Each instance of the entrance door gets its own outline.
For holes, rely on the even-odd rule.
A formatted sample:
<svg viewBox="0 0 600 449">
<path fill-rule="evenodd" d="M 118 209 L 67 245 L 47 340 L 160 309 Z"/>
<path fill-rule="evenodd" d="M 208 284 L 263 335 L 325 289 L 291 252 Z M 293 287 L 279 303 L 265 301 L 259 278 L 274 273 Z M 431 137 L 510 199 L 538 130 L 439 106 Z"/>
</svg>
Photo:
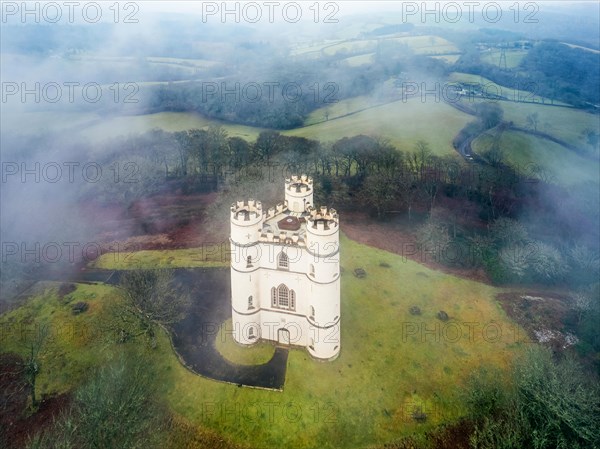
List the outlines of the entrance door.
<svg viewBox="0 0 600 449">
<path fill-rule="evenodd" d="M 289 330 L 284 328 L 280 328 L 279 330 L 278 328 L 278 343 L 284 345 L 289 345 L 290 343 L 290 334 Z"/>
</svg>

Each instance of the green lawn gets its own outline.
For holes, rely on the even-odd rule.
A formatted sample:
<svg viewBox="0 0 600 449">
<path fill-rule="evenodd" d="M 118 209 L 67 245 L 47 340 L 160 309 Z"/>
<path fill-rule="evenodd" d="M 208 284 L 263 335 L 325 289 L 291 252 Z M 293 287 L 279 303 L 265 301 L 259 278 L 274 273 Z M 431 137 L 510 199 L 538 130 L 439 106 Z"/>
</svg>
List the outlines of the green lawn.
<svg viewBox="0 0 600 449">
<path fill-rule="evenodd" d="M 165 388 L 173 408 L 194 423 L 208 425 L 240 442 L 251 441 L 262 447 L 322 447 L 351 448 L 386 442 L 412 431 L 423 430 L 461 413 L 462 407 L 456 396 L 466 376 L 480 364 L 506 366 L 518 345 L 515 329 L 492 298 L 497 289 L 430 270 L 418 264 L 386 252 L 370 248 L 342 238 L 342 264 L 345 270 L 342 279 L 342 351 L 336 362 L 324 363 L 314 362 L 304 350 L 291 350 L 284 393 L 234 387 L 194 376 L 184 369 L 172 367 L 172 376 Z M 414 407 L 421 405 L 429 420 L 423 424 L 416 423 L 411 416 Z M 446 325 L 434 316 L 441 309 L 446 310 L 452 319 Z M 350 274 L 357 266 L 365 269 L 368 276 L 362 280 Z M 413 316 L 407 311 L 412 304 L 422 309 L 422 316 Z M 496 338 L 496 329 L 502 329 L 502 337 Z M 226 412 L 238 408 L 240 415 Z M 487 340 L 483 336 L 483 328 L 488 329 Z M 472 336 L 466 323 L 472 323 Z M 389 264 L 390 268 L 379 266 L 382 262 Z M 271 416 L 268 406 L 274 403 Z"/>
<path fill-rule="evenodd" d="M 543 177 L 551 176 L 551 180 L 560 184 L 568 185 L 588 181 L 599 182 L 600 163 L 596 161 L 584 158 L 556 143 L 520 132 L 508 131 L 503 133 L 499 144 L 504 151 L 507 164 L 515 167 L 529 176 L 534 174 L 534 170 L 538 167 L 542 168 L 545 174 Z M 480 153 L 490 146 L 492 142 L 491 134 L 485 134 L 473 141 L 473 148 L 476 153 Z"/>
<path fill-rule="evenodd" d="M 322 120 L 326 109 L 330 109 L 330 120 L 307 127 L 282 132 L 286 135 L 300 136 L 325 141 L 333 141 L 346 137 L 361 134 L 384 137 L 398 148 L 410 152 L 418 140 L 427 141 L 435 155 L 455 154 L 451 143 L 455 136 L 468 122 L 472 121 L 472 117 L 453 108 L 441 100 L 438 102 L 432 95 L 422 99 L 418 97 L 412 98 L 405 102 L 401 100 L 337 119 L 331 119 L 340 113 L 345 114 L 360 108 L 369 106 L 371 100 L 365 97 L 359 97 L 321 108 L 310 115 L 309 120 Z"/>
<path fill-rule="evenodd" d="M 234 363 L 244 365 L 258 365 L 266 363 L 271 359 L 275 351 L 275 347 L 273 343 L 265 341 L 261 341 L 249 347 L 244 347 L 235 342 L 231 335 L 224 332 L 219 332 L 215 339 L 215 347 L 224 358 Z M 222 329 L 234 329 L 230 318 L 222 325 Z"/>
<path fill-rule="evenodd" d="M 131 252 L 109 253 L 104 254 L 90 264 L 90 268 L 113 270 L 142 269 L 150 269 L 158 267 L 175 268 L 216 267 L 229 266 L 229 249 L 228 244 L 224 242 L 223 244 L 215 244 L 200 248 L 179 249 L 173 250 L 147 250 Z"/>
<path fill-rule="evenodd" d="M 243 388 L 214 381 L 195 375 L 181 365 L 172 350 L 166 334 L 160 333 L 157 348 L 146 355 L 148 362 L 157 368 L 157 385 L 172 409 L 193 426 L 212 429 L 237 442 L 268 448 L 291 448 L 318 447 L 353 448 L 388 442 L 413 432 L 422 432 L 462 414 L 463 408 L 458 395 L 467 376 L 480 365 L 507 366 L 522 344 L 524 332 L 510 322 L 494 299 L 498 289 L 431 270 L 396 255 L 359 244 L 341 236 L 342 284 L 341 355 L 330 363 L 315 362 L 303 349 L 290 350 L 285 388 L 280 392 Z M 115 288 L 101 285 L 79 285 L 67 300 L 59 300 L 53 290 L 49 289 L 30 299 L 26 305 L 0 317 L 3 334 L 0 351 L 15 350 L 25 353 L 18 343 L 20 333 L 6 326 L 10 323 L 26 323 L 29 327 L 45 321 L 60 329 L 75 325 L 75 333 L 63 333 L 44 349 L 37 394 L 67 391 L 83 379 L 84 375 L 102 363 L 110 353 L 124 347 L 111 342 L 111 334 L 97 331 L 111 318 L 110 303 L 119 300 Z M 217 345 L 227 357 L 239 361 L 264 360 L 272 349 L 270 345 L 250 349 L 247 357 L 227 341 Z M 81 315 L 72 316 L 69 305 L 80 300 L 89 301 L 90 309 Z M 428 417 L 424 423 L 416 422 L 411 416 L 419 406 Z M 446 324 L 435 317 L 439 310 L 445 310 L 451 318 Z M 367 272 L 366 278 L 358 279 L 351 273 L 360 266 Z M 408 311 L 415 304 L 423 314 L 414 317 Z"/>
</svg>

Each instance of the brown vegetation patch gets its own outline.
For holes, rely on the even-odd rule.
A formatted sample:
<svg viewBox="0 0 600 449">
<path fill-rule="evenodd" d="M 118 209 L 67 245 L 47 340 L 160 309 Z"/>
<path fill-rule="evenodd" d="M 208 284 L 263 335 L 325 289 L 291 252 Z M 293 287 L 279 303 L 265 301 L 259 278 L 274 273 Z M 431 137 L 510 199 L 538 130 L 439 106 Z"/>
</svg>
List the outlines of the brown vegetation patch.
<svg viewBox="0 0 600 449">
<path fill-rule="evenodd" d="M 497 297 L 502 307 L 509 317 L 524 328 L 531 340 L 547 345 L 555 351 L 559 351 L 565 349 L 574 343 L 571 332 L 576 322 L 577 317 L 568 297 L 555 293 L 540 291 L 512 291 L 498 294 Z"/>
<path fill-rule="evenodd" d="M 377 221 L 362 212 L 343 212 L 340 224 L 341 230 L 351 239 L 360 243 L 397 254 L 436 270 L 457 276 L 485 283 L 492 283 L 483 269 L 472 269 L 456 267 L 449 267 L 432 259 L 431 255 L 423 254 L 416 250 L 416 234 L 410 230 L 409 225 L 414 227 L 414 223 L 407 224 L 400 220 L 388 221 Z"/>
<path fill-rule="evenodd" d="M 168 192 L 149 197 L 142 198 L 134 202 L 128 207 L 119 205 L 103 206 L 86 204 L 84 213 L 98 224 L 95 240 L 99 243 L 103 252 L 119 250 L 130 251 L 172 249 L 196 247 L 203 244 L 227 240 L 228 235 L 224 235 L 223 230 L 208 229 L 205 223 L 205 208 L 216 199 L 218 193 L 199 194 L 183 194 L 179 192 Z"/>
</svg>

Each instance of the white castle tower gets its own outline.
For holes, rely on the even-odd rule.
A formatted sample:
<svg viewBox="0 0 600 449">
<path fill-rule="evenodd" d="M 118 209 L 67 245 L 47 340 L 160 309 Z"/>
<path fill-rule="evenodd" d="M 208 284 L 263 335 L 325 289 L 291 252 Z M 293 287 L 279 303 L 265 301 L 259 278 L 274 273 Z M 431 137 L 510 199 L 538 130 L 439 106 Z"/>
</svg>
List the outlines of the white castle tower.
<svg viewBox="0 0 600 449">
<path fill-rule="evenodd" d="M 245 345 L 255 344 L 259 339 L 271 340 L 283 345 L 303 346 L 315 359 L 334 360 L 340 353 L 340 276 L 339 253 L 339 219 L 335 210 L 324 207 L 317 209 L 313 207 L 313 178 L 293 176 L 285 181 L 285 201 L 264 213 L 260 202 L 253 200 L 235 202 L 231 208 L 231 276 L 233 336 L 236 342 Z"/>
</svg>

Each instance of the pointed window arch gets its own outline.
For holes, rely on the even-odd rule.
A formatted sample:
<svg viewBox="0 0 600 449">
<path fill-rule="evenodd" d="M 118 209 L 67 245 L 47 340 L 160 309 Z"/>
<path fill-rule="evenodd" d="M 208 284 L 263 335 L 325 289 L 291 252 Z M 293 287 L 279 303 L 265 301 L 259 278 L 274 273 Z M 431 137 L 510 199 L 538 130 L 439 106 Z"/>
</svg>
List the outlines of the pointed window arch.
<svg viewBox="0 0 600 449">
<path fill-rule="evenodd" d="M 288 308 L 289 306 L 289 289 L 283 284 L 281 284 L 278 288 L 278 303 L 279 307 L 284 308 Z"/>
<path fill-rule="evenodd" d="M 289 270 L 289 259 L 287 255 L 283 252 L 281 252 L 278 257 L 278 268 L 287 270 L 288 268 Z"/>
<path fill-rule="evenodd" d="M 289 289 L 286 285 L 282 283 L 277 288 L 273 287 L 271 290 L 272 306 L 278 308 L 288 310 L 295 311 L 296 307 L 296 295 L 294 289 Z"/>
</svg>

